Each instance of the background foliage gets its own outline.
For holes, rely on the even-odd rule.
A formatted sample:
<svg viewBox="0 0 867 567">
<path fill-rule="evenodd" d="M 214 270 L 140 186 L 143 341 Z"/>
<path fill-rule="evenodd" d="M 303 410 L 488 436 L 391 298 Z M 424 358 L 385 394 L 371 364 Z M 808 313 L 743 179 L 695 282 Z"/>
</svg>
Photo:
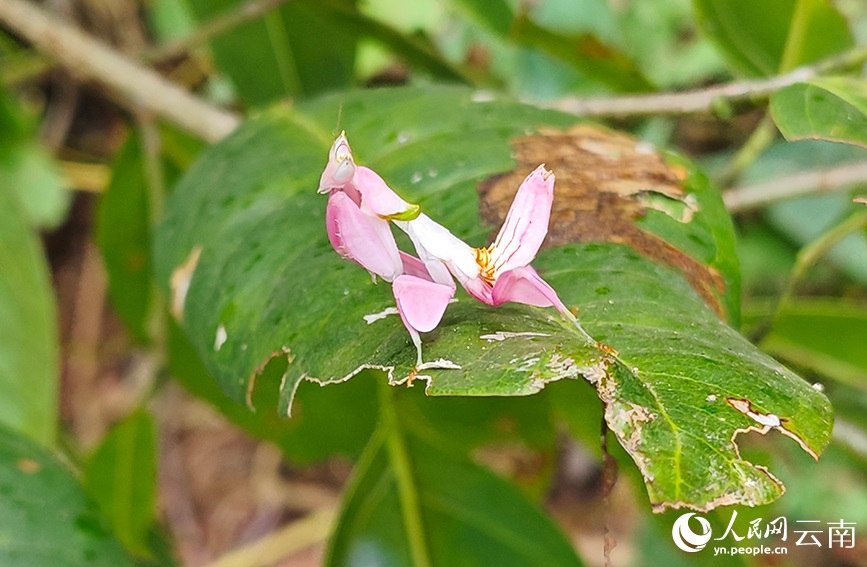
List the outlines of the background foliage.
<svg viewBox="0 0 867 567">
<path fill-rule="evenodd" d="M 282 1 L 129 0 L 126 21 L 83 0 L 70 12 L 89 32 L 156 69 L 242 125 L 223 141 L 171 123 L 171 111 L 144 112 L 130 97 L 69 79 L 62 53 L 37 54 L 38 39 L 19 32 L 9 13 L 17 0 L 0 7 L 0 500 L 0 554 L 3 565 L 33 565 L 57 547 L 74 563 L 205 564 L 178 529 L 165 476 L 173 463 L 172 390 L 176 383 L 254 437 L 276 445 L 293 478 L 315 477 L 337 462 L 353 466 L 339 501 L 316 506 L 316 512 L 261 540 L 287 557 L 300 541 L 325 542 L 325 564 L 596 564 L 612 550 L 601 530 L 613 529 L 621 545 L 610 555 L 615 564 L 741 564 L 742 558 L 682 553 L 670 542 L 671 525 L 684 506 L 702 511 L 721 534 L 735 508 L 739 534 L 757 517 L 867 523 L 864 444 L 867 410 L 867 212 L 865 196 L 867 13 L 859 1 L 829 0 L 607 2 L 603 0 L 523 2 L 352 0 Z M 358 157 L 435 218 L 477 247 L 485 244 L 522 176 L 544 160 L 559 178 L 549 247 L 535 263 L 593 335 L 618 355 L 587 346 L 551 311 L 515 305 L 490 310 L 460 295 L 437 331 L 425 336 L 426 356 L 457 361 L 463 369 L 434 371 L 426 388 L 389 387 L 380 366 L 393 367 L 395 380 L 407 375 L 415 353 L 396 316 L 367 325 L 361 317 L 391 306 L 391 291 L 333 253 L 324 235 L 324 198 L 313 193 L 333 135 L 345 128 Z M 95 241 L 113 311 L 124 325 L 124 402 L 95 433 L 85 426 L 97 400 L 82 395 L 81 337 L 74 334 L 87 308 L 65 315 L 63 257 L 54 241 Z M 790 545 L 791 564 L 864 564 L 863 544 L 853 551 L 823 549 L 818 559 Z M 222 558 L 226 565 L 269 564 L 254 543 Z M 738 86 L 708 99 L 701 112 L 683 112 L 717 83 Z M 574 502 L 574 459 L 585 466 L 583 501 Z M 766 437 L 741 433 L 758 429 L 756 416 L 782 418 Z M 542 333 L 533 339 L 485 339 L 503 330 Z M 610 430 L 607 450 L 599 446 L 602 419 Z M 150 49 L 177 41 L 170 58 Z M 116 121 L 100 121 L 94 108 L 109 108 Z M 672 104 L 655 93 L 687 91 Z M 629 519 L 628 526 L 611 520 L 612 509 Z M 58 108 L 75 118 L 59 127 Z M 179 299 L 179 276 L 190 288 Z"/>
</svg>

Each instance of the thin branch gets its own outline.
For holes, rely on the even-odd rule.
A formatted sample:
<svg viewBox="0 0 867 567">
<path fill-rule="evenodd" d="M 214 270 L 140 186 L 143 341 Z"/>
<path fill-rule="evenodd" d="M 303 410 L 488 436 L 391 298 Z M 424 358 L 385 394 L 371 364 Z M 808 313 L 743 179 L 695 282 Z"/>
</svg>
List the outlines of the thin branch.
<svg viewBox="0 0 867 567">
<path fill-rule="evenodd" d="M 803 66 L 785 74 L 765 79 L 738 81 L 708 88 L 687 91 L 631 96 L 587 98 L 572 98 L 562 99 L 549 106 L 580 116 L 631 116 L 673 114 L 708 113 L 722 105 L 765 98 L 783 88 L 829 72 L 857 67 L 867 61 L 867 46 L 859 46 L 840 54 L 809 65 Z"/>
<path fill-rule="evenodd" d="M 752 337 L 757 343 L 766 337 L 779 321 L 783 313 L 790 304 L 795 293 L 796 287 L 807 271 L 812 266 L 842 240 L 851 234 L 867 227 L 867 211 L 858 211 L 820 235 L 799 250 L 784 287 L 771 314 L 754 332 Z"/>
<path fill-rule="evenodd" d="M 867 183 L 867 162 L 857 162 L 826 169 L 809 170 L 777 178 L 767 182 L 733 188 L 723 193 L 723 199 L 728 210 L 732 212 L 739 212 L 760 207 L 793 197 L 844 190 L 858 184 Z"/>
<path fill-rule="evenodd" d="M 211 142 L 219 140 L 236 128 L 240 121 L 237 116 L 197 98 L 161 76 L 70 25 L 56 19 L 42 9 L 24 0 L 1 0 L 0 5 L 0 20 L 39 49 L 59 61 L 73 73 L 99 82 L 118 94 L 133 110 L 143 109 L 150 111 Z"/>
<path fill-rule="evenodd" d="M 383 380 L 378 381 L 380 425 L 385 432 L 385 447 L 389 459 L 403 517 L 405 535 L 408 544 L 410 557 L 415 567 L 429 567 L 432 563 L 428 547 L 427 534 L 421 512 L 421 507 L 416 480 L 400 423 L 394 407 L 394 389 Z"/>
<path fill-rule="evenodd" d="M 146 49 L 141 54 L 142 59 L 149 62 L 161 61 L 182 55 L 193 48 L 203 44 L 218 36 L 246 23 L 256 20 L 268 12 L 293 0 L 251 0 L 236 8 L 228 9 L 202 24 L 188 35 L 173 41 Z"/>
<path fill-rule="evenodd" d="M 778 301 L 777 306 L 772 316 L 772 321 L 778 320 L 782 312 L 791 300 L 794 295 L 797 284 L 802 280 L 804 275 L 819 259 L 830 251 L 838 243 L 851 234 L 867 227 L 867 211 L 860 211 L 850 215 L 847 219 L 832 227 L 805 246 L 798 253 L 793 267 Z"/>
</svg>

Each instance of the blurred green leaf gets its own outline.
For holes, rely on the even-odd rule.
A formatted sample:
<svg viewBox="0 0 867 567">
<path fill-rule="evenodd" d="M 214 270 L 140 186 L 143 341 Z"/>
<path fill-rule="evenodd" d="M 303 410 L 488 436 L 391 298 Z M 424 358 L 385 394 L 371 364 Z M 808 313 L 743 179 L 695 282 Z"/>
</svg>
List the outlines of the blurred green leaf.
<svg viewBox="0 0 867 567">
<path fill-rule="evenodd" d="M 778 91 L 772 95 L 770 109 L 775 122 L 782 133 L 788 140 L 811 139 L 821 139 L 867 146 L 867 85 L 858 77 L 817 77 L 806 83 L 795 84 Z"/>
<path fill-rule="evenodd" d="M 426 88 L 373 91 L 338 95 L 265 114 L 204 154 L 173 194 L 156 240 L 156 271 L 205 366 L 229 396 L 242 401 L 255 375 L 269 359 L 290 362 L 281 383 L 281 413 L 285 413 L 299 384 L 311 379 L 322 383 L 343 382 L 365 368 L 387 369 L 397 379 L 408 375 L 416 359 L 406 332 L 396 315 L 367 324 L 362 316 L 379 313 L 394 303 L 388 285 L 372 286 L 368 275 L 333 252 L 324 233 L 324 199 L 313 192 L 331 142 L 328 128 L 340 106 L 358 157 L 457 234 L 480 246 L 489 228 L 480 225 L 477 186 L 481 180 L 526 175 L 526 163 L 513 172 L 511 144 L 532 141 L 548 149 L 546 164 L 562 174 L 559 190 L 574 200 L 575 185 L 565 181 L 591 168 L 582 161 L 581 172 L 573 172 L 559 153 L 565 147 L 580 151 L 581 143 L 549 129 L 570 127 L 574 118 L 499 99 L 480 98 L 465 89 Z M 541 253 L 536 264 L 568 305 L 580 306 L 582 322 L 591 334 L 620 352 L 617 358 L 585 343 L 572 326 L 551 311 L 514 304 L 491 309 L 461 296 L 448 310 L 438 330 L 424 336 L 426 360 L 448 359 L 461 369 L 432 369 L 426 392 L 432 395 L 525 395 L 539 391 L 547 382 L 583 376 L 593 382 L 606 406 L 606 420 L 644 474 L 651 500 L 655 505 L 709 508 L 720 504 L 769 502 L 781 494 L 781 487 L 761 469 L 741 459 L 731 441 L 736 431 L 754 426 L 763 413 L 779 417 L 781 432 L 799 439 L 817 455 L 830 436 L 830 408 L 824 397 L 726 326 L 709 306 L 737 321 L 737 270 L 731 222 L 717 193 L 691 164 L 677 157 L 653 155 L 678 184 L 667 195 L 648 188 L 637 198 L 647 205 L 640 213 L 627 213 L 617 241 L 563 246 Z M 621 153 L 636 142 L 611 134 Z M 599 227 L 598 215 L 617 213 L 596 211 L 583 230 Z M 604 145 L 605 131 L 596 136 L 576 140 Z M 544 126 L 549 136 L 526 137 Z M 605 233 L 590 232 L 587 238 L 605 240 Z M 659 240 L 659 249 L 640 244 Z M 509 337 L 508 332 L 537 335 Z"/>
<path fill-rule="evenodd" d="M 312 463 L 337 454 L 354 460 L 360 454 L 376 426 L 376 396 L 372 377 L 362 374 L 341 388 L 322 388 L 311 383 L 301 385 L 298 403 L 291 421 L 278 413 L 280 380 L 286 366 L 285 360 L 276 360 L 269 364 L 257 378 L 250 400 L 254 410 L 226 395 L 204 367 L 189 341 L 175 325 L 171 323 L 169 335 L 169 366 L 173 376 L 189 391 L 212 405 L 233 422 L 258 438 L 269 440 L 276 444 L 293 463 L 302 465 Z"/>
<path fill-rule="evenodd" d="M 35 128 L 10 96 L 0 89 L 0 187 L 15 192 L 32 226 L 46 228 L 54 228 L 65 219 L 70 200 L 69 192 L 65 189 L 60 171 L 45 149 L 38 144 L 35 137 Z"/>
<path fill-rule="evenodd" d="M 867 464 L 867 412 L 867 391 L 862 387 L 850 387 L 842 383 L 829 383 L 827 389 L 835 409 L 835 425 L 834 444 L 841 448 L 846 448 L 848 456 L 856 458 L 862 466 Z"/>
<path fill-rule="evenodd" d="M 518 43 L 536 48 L 567 63 L 575 69 L 589 78 L 622 92 L 645 92 L 654 90 L 653 86 L 646 78 L 642 72 L 628 56 L 601 41 L 594 34 L 568 35 L 548 30 L 536 24 L 527 15 L 521 15 L 514 22 L 509 36 Z"/>
<path fill-rule="evenodd" d="M 47 451 L 5 428 L 0 426 L 0 527 L 0 563 L 5 567 L 28 567 L 49 565 L 59 567 L 99 566 L 114 567 L 133 566 L 132 562 L 118 542 L 113 537 L 93 504 L 88 501 L 82 489 L 69 470 Z"/>
<path fill-rule="evenodd" d="M 555 468 L 557 443 L 557 430 L 547 389 L 533 396 L 511 398 L 501 397 L 427 397 L 420 388 L 408 388 L 397 391 L 397 410 L 402 419 L 413 424 L 413 430 L 430 442 L 435 442 L 438 446 L 475 455 L 480 451 L 486 455 L 492 455 L 500 466 L 497 470 L 511 480 L 528 496 L 540 501 L 547 495 Z M 385 380 L 384 376 L 377 374 L 374 379 Z M 302 401 L 305 395 L 302 391 L 298 401 Z M 599 420 L 595 424 L 598 436 Z"/>
<path fill-rule="evenodd" d="M 140 130 L 132 130 L 113 162 L 111 179 L 99 202 L 96 219 L 95 239 L 99 247 L 108 277 L 108 289 L 114 308 L 135 340 L 143 344 L 150 341 L 154 302 L 151 256 L 151 231 L 154 221 L 152 217 L 157 211 L 151 202 L 154 191 L 163 191 L 164 187 L 153 188 L 146 170 L 145 151 Z M 160 147 L 162 154 L 156 167 L 165 187 L 170 187 L 189 166 L 203 147 L 202 142 L 168 127 L 160 129 Z"/>
<path fill-rule="evenodd" d="M 357 38 L 368 38 L 379 42 L 403 60 L 412 65 L 426 70 L 435 78 L 445 81 L 471 83 L 475 81 L 467 72 L 451 64 L 437 52 L 433 45 L 424 39 L 403 34 L 392 27 L 368 16 L 342 1 L 331 0 L 322 2 L 316 6 L 322 17 L 337 26 L 350 36 Z"/>
<path fill-rule="evenodd" d="M 534 449 L 554 449 L 556 433 L 550 411 L 549 398 L 544 391 L 535 396 L 513 398 L 499 397 L 425 397 L 421 388 L 408 388 L 397 396 L 399 412 L 413 422 L 413 427 L 428 439 L 437 439 L 440 445 L 449 446 L 466 451 L 490 444 L 520 443 Z M 376 379 L 383 380 L 382 376 L 377 374 Z"/>
<path fill-rule="evenodd" d="M 188 2 L 184 0 L 152 0 L 145 5 L 151 29 L 159 40 L 164 42 L 184 37 L 193 31 L 196 27 L 195 20 L 191 12 Z"/>
<path fill-rule="evenodd" d="M 296 464 L 309 464 L 337 454 L 355 460 L 368 441 L 376 426 L 377 399 L 375 393 L 375 380 L 384 379 L 378 372 L 363 372 L 339 388 L 323 388 L 308 382 L 300 384 L 291 420 L 277 413 L 281 378 L 286 370 L 285 361 L 275 360 L 255 379 L 255 387 L 250 397 L 254 411 L 226 395 L 204 367 L 187 339 L 175 325 L 171 325 L 169 336 L 169 363 L 173 376 L 192 393 L 208 402 L 235 423 L 258 438 L 271 440 Z M 547 403 L 542 396 L 517 400 L 498 398 L 423 398 L 419 389 L 413 389 L 398 397 L 402 413 L 412 415 L 415 426 L 448 445 L 467 450 L 493 443 L 521 442 L 534 449 L 549 450 L 555 444 L 553 424 L 547 416 Z M 338 422 L 332 418 L 335 414 L 342 416 Z"/>
<path fill-rule="evenodd" d="M 846 20 L 834 6 L 826 0 L 693 0 L 693 6 L 702 29 L 718 46 L 732 69 L 740 74 L 750 76 L 768 76 L 833 55 L 853 46 L 854 40 Z"/>
<path fill-rule="evenodd" d="M 337 528 L 331 539 L 326 565 L 545 565 L 582 565 L 570 544 L 553 523 L 509 484 L 467 460 L 435 447 L 412 434 L 412 423 L 406 423 L 400 430 L 381 428 L 373 438 L 356 467 L 346 495 Z"/>
<path fill-rule="evenodd" d="M 745 296 L 766 296 L 778 293 L 782 290 L 796 259 L 797 248 L 759 219 L 757 221 L 744 223 L 740 228 L 737 241 L 744 292 Z"/>
<path fill-rule="evenodd" d="M 29 225 L 27 216 L 19 205 L 17 195 L 11 187 L 0 185 L 0 423 L 13 428 L 46 446 L 54 443 L 58 416 L 58 345 L 56 311 L 47 263 L 38 236 Z"/>
<path fill-rule="evenodd" d="M 268 13 L 261 19 L 238 27 L 214 39 L 211 43 L 218 68 L 229 76 L 239 96 L 246 104 L 256 106 L 284 97 L 303 98 L 320 92 L 352 85 L 355 53 L 355 40 L 324 17 L 317 1 L 299 1 L 288 3 Z M 189 0 L 190 7 L 200 22 L 242 5 L 247 0 Z M 354 0 L 340 0 L 344 4 L 354 7 Z"/>
<path fill-rule="evenodd" d="M 656 83 L 662 90 L 708 83 L 724 74 L 725 66 L 719 52 L 706 36 L 698 32 L 696 19 L 688 1 L 678 0 L 657 0 L 653 2 L 631 2 L 624 7 L 619 19 L 624 38 L 622 44 L 651 82 Z"/>
<path fill-rule="evenodd" d="M 867 335 L 867 306 L 861 302 L 839 298 L 797 298 L 788 303 L 774 323 L 770 333 L 763 338 L 760 346 L 772 354 L 795 364 L 854 387 L 867 390 L 867 349 L 863 348 L 864 340 Z M 767 307 L 755 306 L 750 314 L 750 320 L 759 320 L 767 314 Z"/>
<path fill-rule="evenodd" d="M 149 340 L 148 319 L 152 309 L 152 291 L 150 245 L 150 202 L 142 157 L 143 149 L 138 133 L 132 132 L 118 154 L 112 167 L 111 180 L 100 200 L 97 212 L 96 241 L 100 249 L 108 276 L 109 292 L 115 309 L 135 339 L 142 344 Z"/>
<path fill-rule="evenodd" d="M 449 0 L 450 4 L 456 9 L 460 11 L 482 28 L 500 37 L 507 37 L 514 17 L 512 9 L 506 0 Z"/>
<path fill-rule="evenodd" d="M 150 415 L 144 410 L 138 410 L 113 427 L 90 458 L 85 468 L 83 481 L 86 491 L 95 502 L 114 533 L 129 550 L 140 556 L 150 556 L 148 542 L 149 534 L 155 520 L 156 490 L 157 475 L 155 425 Z"/>
<path fill-rule="evenodd" d="M 846 522 L 854 522 L 859 526 L 867 522 L 867 470 L 861 461 L 853 459 L 836 430 L 839 423 L 835 423 L 834 441 L 818 463 L 808 462 L 809 458 L 791 447 L 781 446 L 773 447 L 769 452 L 775 466 L 791 480 L 786 497 L 774 504 L 772 517 L 783 515 L 790 521 L 806 519 L 827 522 L 834 522 L 844 518 Z M 839 405 L 833 387 L 829 388 L 835 408 Z M 863 440 L 867 434 L 867 430 L 861 429 L 859 434 Z M 850 422 L 839 425 L 848 429 L 853 427 Z M 795 547 L 791 541 L 787 544 L 791 553 Z M 840 391 L 840 395 L 849 397 L 847 393 Z"/>
<path fill-rule="evenodd" d="M 714 542 L 710 542 L 706 548 L 697 553 L 686 553 L 678 549 L 672 541 L 672 528 L 677 518 L 683 515 L 683 511 L 671 511 L 664 514 L 652 515 L 644 514 L 640 521 L 635 538 L 635 546 L 640 552 L 636 553 L 634 562 L 630 563 L 631 567 L 656 567 L 660 566 L 673 567 L 749 567 L 753 565 L 747 556 L 735 554 L 723 554 L 715 555 L 713 548 Z M 710 524 L 712 534 L 718 537 L 724 534 L 733 509 L 726 508 L 717 514 L 702 515 Z M 738 528 L 737 533 L 746 533 L 745 529 Z M 735 540 L 726 538 L 725 543 Z M 739 507 L 740 513 L 745 509 Z"/>
</svg>

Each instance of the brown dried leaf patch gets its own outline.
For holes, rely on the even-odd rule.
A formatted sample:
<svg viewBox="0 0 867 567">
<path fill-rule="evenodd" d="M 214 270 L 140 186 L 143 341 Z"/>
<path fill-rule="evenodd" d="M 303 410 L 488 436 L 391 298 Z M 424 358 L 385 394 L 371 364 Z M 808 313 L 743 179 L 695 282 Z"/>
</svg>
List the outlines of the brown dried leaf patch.
<svg viewBox="0 0 867 567">
<path fill-rule="evenodd" d="M 680 202 L 683 213 L 677 220 L 689 223 L 698 206 L 693 197 L 684 191 L 683 184 L 689 174 L 682 168 L 669 165 L 659 153 L 649 145 L 624 134 L 588 125 L 578 125 L 566 131 L 542 130 L 538 134 L 512 139 L 513 156 L 517 163 L 515 170 L 486 180 L 479 186 L 481 215 L 486 222 L 499 226 L 503 221 L 517 189 L 524 177 L 542 162 L 554 172 L 557 180 L 548 237 L 544 246 L 551 247 L 576 242 L 608 242 L 628 245 L 644 256 L 677 269 L 707 303 L 722 317 L 724 310 L 719 298 L 725 288 L 724 279 L 714 267 L 705 265 L 659 237 L 641 229 L 635 221 L 646 215 L 648 209 L 659 208 L 660 199 Z"/>
</svg>

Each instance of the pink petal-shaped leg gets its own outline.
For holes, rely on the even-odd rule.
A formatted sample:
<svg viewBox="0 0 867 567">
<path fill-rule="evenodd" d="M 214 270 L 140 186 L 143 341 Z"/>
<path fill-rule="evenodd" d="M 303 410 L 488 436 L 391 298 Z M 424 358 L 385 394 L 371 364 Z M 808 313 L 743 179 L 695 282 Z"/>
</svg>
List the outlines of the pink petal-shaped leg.
<svg viewBox="0 0 867 567">
<path fill-rule="evenodd" d="M 446 308 L 454 293 L 454 288 L 409 275 L 403 274 L 395 279 L 393 283 L 393 291 L 400 314 L 408 325 L 420 332 L 429 332 L 436 328 L 441 320 Z"/>
<path fill-rule="evenodd" d="M 541 307 L 555 307 L 561 312 L 568 311 L 553 288 L 539 276 L 537 272 L 530 266 L 522 266 L 503 273 L 494 284 L 492 293 L 493 305 L 500 305 L 506 302 L 516 302 Z"/>
<path fill-rule="evenodd" d="M 417 360 L 418 365 L 422 364 L 421 343 L 418 333 L 432 331 L 439 324 L 450 301 L 454 294 L 455 288 L 416 277 L 411 275 L 403 274 L 395 279 L 393 283 L 393 292 L 402 321 L 409 331 L 417 350 L 418 355 Z"/>
<path fill-rule="evenodd" d="M 351 198 L 344 193 L 338 191 L 331 194 L 326 210 L 326 226 L 329 239 L 335 250 L 343 257 L 355 261 L 373 274 L 378 275 L 390 283 L 403 272 L 403 264 L 393 235 L 387 221 L 364 214 Z"/>
<path fill-rule="evenodd" d="M 419 205 L 409 203 L 397 195 L 375 171 L 362 166 L 357 168 L 353 181 L 354 185 L 361 195 L 361 207 L 366 213 L 386 219 L 411 220 L 417 217 L 421 210 Z"/>
<path fill-rule="evenodd" d="M 534 258 L 547 234 L 553 198 L 555 175 L 540 166 L 525 178 L 519 187 L 502 226 L 494 242 L 490 248 L 492 256 L 491 261 L 497 275 L 517 267 L 528 265 Z"/>
<path fill-rule="evenodd" d="M 591 343 L 596 344 L 595 340 L 584 330 L 573 313 L 562 302 L 554 289 L 530 266 L 526 266 L 513 269 L 502 274 L 494 285 L 492 295 L 494 305 L 500 305 L 506 302 L 516 302 L 541 307 L 553 306 L 568 320 L 573 322 L 576 327 Z"/>
</svg>

